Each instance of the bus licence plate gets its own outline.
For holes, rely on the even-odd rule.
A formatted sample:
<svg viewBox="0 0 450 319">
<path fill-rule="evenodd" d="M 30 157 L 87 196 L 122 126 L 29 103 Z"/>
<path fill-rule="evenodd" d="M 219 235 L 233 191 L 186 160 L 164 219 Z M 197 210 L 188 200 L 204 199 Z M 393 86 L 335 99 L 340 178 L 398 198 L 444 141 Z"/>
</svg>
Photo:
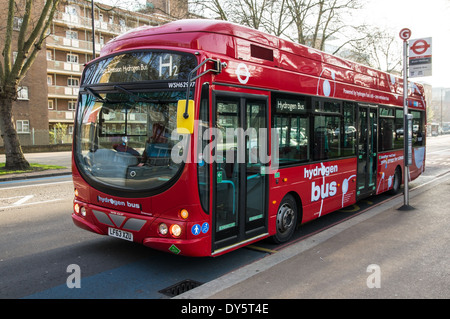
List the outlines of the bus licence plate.
<svg viewBox="0 0 450 319">
<path fill-rule="evenodd" d="M 132 233 L 117 229 L 108 227 L 108 235 L 114 237 L 130 241 L 133 241 L 133 235 Z"/>
</svg>

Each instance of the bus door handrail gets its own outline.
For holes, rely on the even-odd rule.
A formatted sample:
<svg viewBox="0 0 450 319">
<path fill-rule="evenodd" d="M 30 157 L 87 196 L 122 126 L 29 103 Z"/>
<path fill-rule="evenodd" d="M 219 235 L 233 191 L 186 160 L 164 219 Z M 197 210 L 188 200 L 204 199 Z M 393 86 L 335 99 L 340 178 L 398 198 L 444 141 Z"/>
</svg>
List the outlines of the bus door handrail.
<svg viewBox="0 0 450 319">
<path fill-rule="evenodd" d="M 191 71 L 188 76 L 187 88 L 186 97 L 186 104 L 185 111 L 183 115 L 185 119 L 189 118 L 188 107 L 189 98 L 191 86 L 191 82 L 192 82 L 209 72 L 213 72 L 217 74 L 221 73 L 223 68 L 227 67 L 227 63 L 223 62 L 222 63 L 219 59 L 215 60 L 210 58 L 208 58 L 204 60 L 198 65 L 193 69 Z M 208 62 L 214 62 L 215 68 L 211 69 L 207 69 L 203 72 L 197 76 L 193 76 L 201 67 L 207 63 Z"/>
</svg>

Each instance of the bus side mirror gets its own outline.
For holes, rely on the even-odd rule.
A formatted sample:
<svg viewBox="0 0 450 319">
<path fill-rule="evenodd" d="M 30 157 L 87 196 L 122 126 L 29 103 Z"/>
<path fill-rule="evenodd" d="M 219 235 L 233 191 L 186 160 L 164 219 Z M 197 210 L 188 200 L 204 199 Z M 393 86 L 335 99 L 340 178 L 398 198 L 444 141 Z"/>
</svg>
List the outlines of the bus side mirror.
<svg viewBox="0 0 450 319">
<path fill-rule="evenodd" d="M 194 100 L 188 100 L 188 104 L 186 109 L 186 100 L 179 100 L 177 107 L 177 133 L 182 134 L 193 134 L 194 128 Z"/>
</svg>

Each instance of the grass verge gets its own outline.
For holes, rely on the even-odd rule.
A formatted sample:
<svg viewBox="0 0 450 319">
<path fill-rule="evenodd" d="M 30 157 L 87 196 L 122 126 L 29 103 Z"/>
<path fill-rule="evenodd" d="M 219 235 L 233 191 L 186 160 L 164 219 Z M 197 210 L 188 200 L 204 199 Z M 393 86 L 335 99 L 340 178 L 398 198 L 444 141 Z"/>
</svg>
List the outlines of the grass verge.
<svg viewBox="0 0 450 319">
<path fill-rule="evenodd" d="M 18 171 L 6 170 L 4 169 L 5 163 L 0 163 L 0 176 L 2 176 L 12 174 L 28 173 L 37 171 L 41 171 L 53 169 L 63 169 L 67 167 L 55 165 L 49 165 L 33 163 L 30 163 L 30 169 L 28 170 L 16 170 Z"/>
</svg>

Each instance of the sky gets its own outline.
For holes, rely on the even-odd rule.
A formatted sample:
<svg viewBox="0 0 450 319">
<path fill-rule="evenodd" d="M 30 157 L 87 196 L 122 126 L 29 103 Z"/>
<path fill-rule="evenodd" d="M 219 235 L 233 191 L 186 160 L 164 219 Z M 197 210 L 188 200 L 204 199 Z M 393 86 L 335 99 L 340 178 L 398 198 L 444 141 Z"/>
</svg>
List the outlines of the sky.
<svg viewBox="0 0 450 319">
<path fill-rule="evenodd" d="M 393 34 L 397 36 L 402 28 L 409 28 L 412 32 L 411 39 L 416 39 L 432 37 L 432 49 L 433 75 L 428 77 L 411 79 L 410 80 L 424 82 L 433 85 L 433 87 L 446 87 L 450 88 L 450 18 L 450 0 L 364 0 L 365 8 L 358 13 L 357 19 L 387 29 Z M 95 1 L 106 3 L 117 3 L 117 0 L 97 0 Z M 145 2 L 145 0 L 134 0 L 137 2 Z"/>
<path fill-rule="evenodd" d="M 433 75 L 429 77 L 415 78 L 410 80 L 424 82 L 433 85 L 433 87 L 446 87 L 450 88 L 450 18 L 450 0 L 368 0 L 364 9 L 361 13 L 366 22 L 391 30 L 393 34 L 398 34 L 402 28 L 409 28 L 412 32 L 411 40 L 432 37 L 432 53 Z"/>
</svg>

